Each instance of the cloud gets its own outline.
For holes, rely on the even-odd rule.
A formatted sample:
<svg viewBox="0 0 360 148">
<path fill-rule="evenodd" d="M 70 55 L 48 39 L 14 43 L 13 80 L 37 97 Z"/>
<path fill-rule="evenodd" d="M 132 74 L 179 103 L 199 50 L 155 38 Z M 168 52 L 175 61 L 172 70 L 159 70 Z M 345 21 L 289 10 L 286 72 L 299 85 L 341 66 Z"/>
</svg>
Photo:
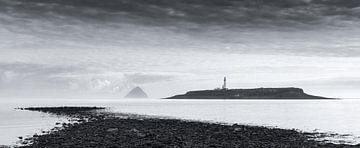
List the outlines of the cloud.
<svg viewBox="0 0 360 148">
<path fill-rule="evenodd" d="M 298 55 L 303 56 L 360 57 L 360 38 L 356 35 L 360 33 L 358 11 L 356 6 L 360 6 L 360 2 L 350 1 L 328 1 L 316 0 L 310 1 L 286 0 L 266 1 L 262 0 L 252 1 L 243 0 L 243 1 L 220 0 L 206 1 L 202 0 L 196 1 L 178 0 L 174 1 L 112 0 L 105 2 L 100 2 L 89 0 L 64 1 L 54 0 L 47 1 L 41 0 L 15 0 L 11 1 L 1 1 L 0 26 L 0 52 L 5 54 L 16 53 L 40 56 L 45 54 L 73 52 L 77 54 L 84 54 L 80 51 L 96 52 L 111 51 L 125 53 L 138 52 L 134 50 L 148 51 L 153 50 L 190 52 L 195 50 L 205 52 L 219 52 L 237 54 Z"/>
<path fill-rule="evenodd" d="M 83 0 L 0 0 L 0 86 L 1 90 L 47 90 L 72 92 L 116 94 L 136 85 L 144 85 L 152 90 L 160 84 L 163 89 L 158 89 L 159 95 L 169 86 L 185 89 L 195 86 L 216 87 L 218 83 L 216 79 L 225 75 L 233 76 L 234 83 L 241 84 L 253 81 L 257 83 L 283 81 L 300 81 L 308 78 L 339 77 L 346 77 L 359 74 L 357 62 L 360 55 L 359 1 L 329 0 L 212 0 L 109 0 L 105 1 Z"/>
<path fill-rule="evenodd" d="M 92 71 L 85 68 L 73 66 L 57 66 L 33 64 L 17 63 L 0 63 L 0 91 L 13 90 L 19 89 L 22 90 L 44 90 L 44 94 L 48 90 L 58 90 L 72 92 L 101 93 L 119 93 L 124 90 L 126 90 L 137 85 L 162 81 L 170 79 L 172 77 L 164 73 L 160 74 L 152 73 L 134 73 L 112 72 L 108 72 L 104 73 L 100 71 Z"/>
<path fill-rule="evenodd" d="M 124 75 L 128 80 L 137 84 L 150 83 L 162 81 L 167 81 L 171 80 L 174 76 L 173 75 L 169 75 L 169 73 L 132 73 L 130 74 L 128 73 Z"/>
<path fill-rule="evenodd" d="M 61 67 L 63 66 L 52 67 L 44 65 L 33 64 L 21 63 L 0 63 L 0 78 L 1 76 L 0 87 L 3 89 L 36 89 L 43 88 L 56 89 L 60 89 L 66 87 L 66 84 L 59 78 L 53 78 L 53 75 L 56 75 L 69 73 L 73 73 L 81 70 L 80 68 L 70 67 Z"/>
<path fill-rule="evenodd" d="M 11 14 L 16 17 L 25 18 L 51 19 L 61 24 L 64 18 L 71 18 L 92 23 L 125 22 L 159 26 L 170 25 L 170 26 L 179 24 L 183 25 L 188 23 L 193 24 L 198 24 L 202 26 L 211 25 L 220 25 L 241 27 L 242 26 L 265 26 L 269 25 L 278 26 L 299 25 L 306 24 L 310 25 L 317 24 L 332 24 L 333 21 L 340 21 L 344 19 L 358 21 L 359 19 L 355 8 L 360 7 L 360 2 L 352 0 L 348 1 L 340 0 L 275 0 L 270 1 L 264 0 L 241 0 L 237 1 L 229 0 L 167 0 L 109 0 L 105 1 L 79 0 L 68 1 L 64 0 L 14 0 L 12 1 L 3 1 L 0 3 L 4 11 Z"/>
</svg>

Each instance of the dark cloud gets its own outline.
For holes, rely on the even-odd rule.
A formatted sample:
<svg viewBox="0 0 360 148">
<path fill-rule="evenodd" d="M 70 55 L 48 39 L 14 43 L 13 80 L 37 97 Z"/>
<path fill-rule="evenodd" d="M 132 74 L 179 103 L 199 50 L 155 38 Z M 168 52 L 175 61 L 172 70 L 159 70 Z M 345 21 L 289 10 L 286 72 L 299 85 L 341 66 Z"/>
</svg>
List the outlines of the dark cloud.
<svg viewBox="0 0 360 148">
<path fill-rule="evenodd" d="M 94 0 L 0 0 L 0 32 L 3 36 L 0 41 L 0 48 L 5 50 L 14 49 L 29 49 L 38 50 L 43 49 L 54 50 L 54 48 L 74 50 L 94 48 L 98 50 L 114 48 L 114 51 L 128 51 L 156 49 L 167 51 L 196 51 L 251 54 L 279 54 L 309 56 L 319 56 L 358 57 L 360 54 L 358 41 L 359 25 L 360 1 L 340 0 L 276 0 L 272 1 L 266 0 L 103 0 L 99 1 Z"/>
<path fill-rule="evenodd" d="M 201 25 L 224 25 L 232 27 L 274 25 L 278 26 L 301 25 L 309 25 L 326 23 L 330 24 L 335 20 L 347 20 L 358 21 L 359 17 L 359 13 L 356 8 L 360 6 L 360 1 L 356 0 L 261 0 L 70 0 L 72 1 L 64 0 L 2 0 L 0 3 L 0 11 L 10 13 L 19 17 L 29 17 L 43 19 L 58 19 L 62 17 L 67 17 L 84 21 L 95 21 L 103 23 L 110 22 L 126 22 L 150 25 L 174 25 L 187 23 L 191 23 Z"/>
</svg>

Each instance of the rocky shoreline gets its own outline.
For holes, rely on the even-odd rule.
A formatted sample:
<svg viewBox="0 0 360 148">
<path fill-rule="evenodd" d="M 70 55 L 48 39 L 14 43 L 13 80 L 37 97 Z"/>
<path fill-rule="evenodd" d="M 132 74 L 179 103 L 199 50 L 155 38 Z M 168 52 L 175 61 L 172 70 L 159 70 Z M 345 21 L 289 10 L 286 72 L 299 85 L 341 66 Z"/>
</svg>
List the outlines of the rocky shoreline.
<svg viewBox="0 0 360 148">
<path fill-rule="evenodd" d="M 46 107 L 36 108 L 22 108 L 23 110 L 38 111 L 59 115 L 67 116 L 78 121 L 74 123 L 64 123 L 62 128 L 50 131 L 49 133 L 42 135 L 34 135 L 33 137 L 25 138 L 21 141 L 28 145 L 19 146 L 24 148 L 37 147 L 50 147 L 52 148 L 61 147 L 139 147 L 224 147 L 275 148 L 302 147 L 334 147 L 338 148 L 351 147 L 360 147 L 360 145 L 355 145 L 336 144 L 314 141 L 315 133 L 304 133 L 294 130 L 242 125 L 229 125 L 172 119 L 145 118 L 130 116 L 123 116 L 121 119 L 114 114 L 105 112 L 98 112 L 98 110 L 103 110 L 103 107 Z"/>
</svg>

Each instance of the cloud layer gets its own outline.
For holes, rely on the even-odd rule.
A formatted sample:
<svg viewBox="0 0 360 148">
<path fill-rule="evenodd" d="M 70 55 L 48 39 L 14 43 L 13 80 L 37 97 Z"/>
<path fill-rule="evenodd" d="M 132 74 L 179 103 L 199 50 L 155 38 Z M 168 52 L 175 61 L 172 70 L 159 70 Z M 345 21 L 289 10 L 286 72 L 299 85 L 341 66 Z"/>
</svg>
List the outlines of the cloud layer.
<svg viewBox="0 0 360 148">
<path fill-rule="evenodd" d="M 14 16 L 21 17 L 51 18 L 56 21 L 65 17 L 69 17 L 79 19 L 85 21 L 92 21 L 100 23 L 107 22 L 125 22 L 138 23 L 150 25 L 169 25 L 190 23 L 204 25 L 249 26 L 265 24 L 285 25 L 296 24 L 337 23 L 331 20 L 352 20 L 357 21 L 359 17 L 357 8 L 360 6 L 360 2 L 355 0 L 275 0 L 271 1 L 263 0 L 109 0 L 105 1 L 91 0 L 75 0 L 71 1 L 57 0 L 2 0 L 1 4 L 3 12 L 13 13 L 18 12 Z"/>
<path fill-rule="evenodd" d="M 192 89 L 217 87 L 222 76 L 227 75 L 235 87 L 288 86 L 299 86 L 309 88 L 309 90 L 324 94 L 331 92 L 324 90 L 341 90 L 335 96 L 348 96 L 342 90 L 360 87 L 356 75 L 360 74 L 359 67 L 360 46 L 359 11 L 360 2 L 356 0 L 182 0 L 108 0 L 104 1 L 92 0 L 0 0 L 0 92 L 4 97 L 27 91 L 35 96 L 39 93 L 50 92 L 47 94 L 77 94 L 75 93 L 121 96 L 130 88 L 136 85 L 144 86 L 151 96 L 159 97 Z"/>
</svg>

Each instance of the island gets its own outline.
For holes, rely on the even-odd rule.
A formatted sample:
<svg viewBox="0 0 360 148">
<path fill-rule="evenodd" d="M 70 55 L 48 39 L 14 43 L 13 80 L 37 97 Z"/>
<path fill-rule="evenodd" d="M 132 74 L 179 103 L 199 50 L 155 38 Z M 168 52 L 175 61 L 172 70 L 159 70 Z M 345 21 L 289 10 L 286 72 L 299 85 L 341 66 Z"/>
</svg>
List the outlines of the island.
<svg viewBox="0 0 360 148">
<path fill-rule="evenodd" d="M 163 98 L 164 99 L 335 99 L 333 98 L 329 98 L 311 95 L 307 94 L 300 88 L 291 87 L 283 88 L 265 88 L 243 89 L 228 89 L 227 86 L 227 82 L 226 77 L 224 77 L 222 86 L 221 88 L 217 88 L 213 90 L 208 90 L 190 91 L 184 94 L 172 96 L 173 97 Z"/>
<path fill-rule="evenodd" d="M 139 87 L 136 87 L 132 89 L 124 98 L 148 98 L 148 96 L 144 91 L 143 89 Z"/>
<path fill-rule="evenodd" d="M 243 89 L 229 89 L 225 88 L 221 89 L 208 90 L 190 91 L 184 94 L 172 96 L 173 97 L 163 98 L 166 99 L 335 99 L 333 98 L 329 98 L 318 96 L 310 95 L 305 93 L 302 88 L 289 87 L 287 88 L 265 88 Z"/>
</svg>

